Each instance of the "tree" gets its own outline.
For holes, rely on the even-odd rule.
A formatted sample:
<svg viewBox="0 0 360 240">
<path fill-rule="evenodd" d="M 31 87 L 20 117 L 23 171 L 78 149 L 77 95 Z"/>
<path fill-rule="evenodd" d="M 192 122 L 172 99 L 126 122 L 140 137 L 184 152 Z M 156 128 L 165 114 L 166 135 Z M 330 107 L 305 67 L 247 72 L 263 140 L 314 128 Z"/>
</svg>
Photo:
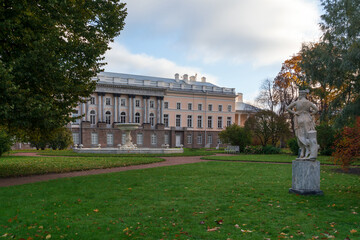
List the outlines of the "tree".
<svg viewBox="0 0 360 240">
<path fill-rule="evenodd" d="M 7 152 L 11 150 L 11 146 L 13 145 L 13 142 L 11 138 L 7 133 L 5 130 L 0 128 L 0 156 L 1 158 L 2 154 Z"/>
<path fill-rule="evenodd" d="M 109 49 L 108 44 L 123 29 L 126 12 L 125 5 L 118 0 L 72 1 L 18 0 L 20 1 L 5 1 L 0 6 L 0 37 L 0 124 L 7 127 L 10 133 L 20 136 L 29 136 L 39 131 L 50 131 L 66 124 L 72 120 L 70 114 L 74 107 L 85 99 L 94 91 L 96 82 L 91 80 L 99 71 L 104 64 L 102 55 Z"/>
<path fill-rule="evenodd" d="M 270 143 L 271 145 L 276 146 L 281 137 L 286 137 L 289 133 L 289 126 L 284 117 L 278 115 L 271 111 L 267 110 L 262 110 L 251 116 L 248 119 L 245 123 L 245 129 L 250 130 L 253 135 L 261 142 L 262 146 L 265 146 Z"/>
<path fill-rule="evenodd" d="M 301 66 L 306 73 L 307 81 L 314 85 L 320 84 L 323 92 L 329 91 L 329 87 L 337 92 L 335 100 L 330 101 L 329 112 L 329 116 L 337 115 L 337 126 L 343 126 L 354 121 L 356 116 L 360 115 L 360 43 L 359 39 L 360 35 L 360 4 L 359 0 L 322 0 L 322 4 L 325 13 L 321 17 L 323 21 L 321 24 L 321 29 L 323 33 L 322 37 L 319 43 L 307 45 L 303 46 L 302 53 L 303 62 Z M 339 115 L 339 108 L 341 111 Z"/>
<path fill-rule="evenodd" d="M 349 127 L 345 126 L 342 130 L 340 136 L 336 140 L 334 145 L 336 150 L 332 155 L 335 163 L 341 165 L 346 171 L 350 165 L 354 162 L 360 160 L 360 117 L 357 117 L 356 122 L 353 127 Z"/>
<path fill-rule="evenodd" d="M 273 89 L 274 87 L 274 97 L 279 104 L 279 115 L 283 116 L 290 120 L 291 128 L 293 132 L 295 132 L 294 127 L 294 116 L 288 113 L 286 107 L 293 102 L 297 98 L 298 94 L 299 86 L 304 84 L 303 77 L 304 79 L 304 74 L 301 69 L 300 65 L 301 59 L 301 55 L 295 55 L 290 59 L 286 60 L 282 65 L 281 71 L 278 74 L 274 80 Z"/>
<path fill-rule="evenodd" d="M 49 147 L 53 149 L 54 150 L 58 149 L 61 150 L 68 148 L 71 144 L 73 144 L 72 138 L 72 134 L 70 130 L 64 127 L 59 129 L 54 132 L 49 140 Z"/>
<path fill-rule="evenodd" d="M 272 110 L 273 112 L 275 107 L 278 103 L 279 102 L 275 99 L 273 87 L 273 82 L 269 79 L 265 79 L 262 84 L 260 88 L 260 92 L 257 98 L 256 97 L 256 102 L 268 109 Z"/>
<path fill-rule="evenodd" d="M 250 132 L 243 128 L 235 124 L 226 127 L 226 129 L 219 133 L 219 137 L 223 143 L 227 143 L 232 145 L 235 146 L 239 146 L 240 153 L 241 152 L 243 152 L 245 147 L 251 143 L 251 136 Z"/>
</svg>

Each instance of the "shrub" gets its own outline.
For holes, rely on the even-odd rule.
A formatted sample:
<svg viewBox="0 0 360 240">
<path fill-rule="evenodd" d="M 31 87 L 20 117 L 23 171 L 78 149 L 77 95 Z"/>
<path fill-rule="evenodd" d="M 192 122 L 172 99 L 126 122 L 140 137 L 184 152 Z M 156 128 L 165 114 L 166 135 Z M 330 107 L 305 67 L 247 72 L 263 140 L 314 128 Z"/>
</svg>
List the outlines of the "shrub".
<svg viewBox="0 0 360 240">
<path fill-rule="evenodd" d="M 333 127 L 332 127 L 327 124 L 322 124 L 316 127 L 317 133 L 317 139 L 320 146 L 320 154 L 330 156 L 334 151 L 334 145 L 335 137 L 336 133 Z"/>
<path fill-rule="evenodd" d="M 13 145 L 13 142 L 11 138 L 5 131 L 0 129 L 0 156 L 2 156 L 2 154 L 11 150 L 11 146 Z"/>
<path fill-rule="evenodd" d="M 248 145 L 250 146 L 246 146 L 244 150 L 244 153 L 249 154 L 262 154 L 263 152 L 263 147 L 260 145 L 254 146 Z"/>
<path fill-rule="evenodd" d="M 271 145 L 267 145 L 263 147 L 263 154 L 279 154 L 281 150 L 280 149 L 280 148 L 275 147 Z"/>
<path fill-rule="evenodd" d="M 336 150 L 333 154 L 333 159 L 335 164 L 340 164 L 342 168 L 347 169 L 354 161 L 359 160 L 360 152 L 360 117 L 357 117 L 354 127 L 344 127 L 341 132 L 339 137 L 335 141 L 334 145 Z"/>
<path fill-rule="evenodd" d="M 49 147 L 53 149 L 54 150 L 58 149 L 61 150 L 68 148 L 73 142 L 72 139 L 72 135 L 70 130 L 66 128 L 61 128 L 57 130 L 56 130 L 49 141 Z"/>
<path fill-rule="evenodd" d="M 226 129 L 219 133 L 219 137 L 222 142 L 230 144 L 234 146 L 239 146 L 239 150 L 240 152 L 244 152 L 244 148 L 251 143 L 251 132 L 235 124 L 229 125 L 231 126 L 226 127 Z"/>
<path fill-rule="evenodd" d="M 289 139 L 287 143 L 290 149 L 293 154 L 294 155 L 298 155 L 299 153 L 299 147 L 297 141 L 297 139 L 296 138 L 293 138 Z"/>
</svg>

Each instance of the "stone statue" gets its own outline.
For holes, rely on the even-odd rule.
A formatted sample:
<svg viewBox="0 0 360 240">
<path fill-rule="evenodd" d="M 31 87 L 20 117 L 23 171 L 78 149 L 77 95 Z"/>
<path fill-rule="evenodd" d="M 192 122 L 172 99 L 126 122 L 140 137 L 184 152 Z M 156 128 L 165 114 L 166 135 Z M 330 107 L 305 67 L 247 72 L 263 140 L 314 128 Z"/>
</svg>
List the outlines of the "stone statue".
<svg viewBox="0 0 360 240">
<path fill-rule="evenodd" d="M 317 143 L 317 133 L 315 129 L 315 124 L 312 115 L 316 114 L 319 110 L 315 104 L 306 99 L 306 96 L 309 91 L 307 90 L 299 90 L 299 96 L 298 100 L 292 103 L 286 107 L 287 111 L 295 115 L 294 121 L 295 133 L 297 140 L 299 146 L 301 150 L 299 158 L 306 160 L 310 160 L 315 161 L 317 157 L 319 147 Z M 292 109 L 295 108 L 295 111 Z"/>
</svg>

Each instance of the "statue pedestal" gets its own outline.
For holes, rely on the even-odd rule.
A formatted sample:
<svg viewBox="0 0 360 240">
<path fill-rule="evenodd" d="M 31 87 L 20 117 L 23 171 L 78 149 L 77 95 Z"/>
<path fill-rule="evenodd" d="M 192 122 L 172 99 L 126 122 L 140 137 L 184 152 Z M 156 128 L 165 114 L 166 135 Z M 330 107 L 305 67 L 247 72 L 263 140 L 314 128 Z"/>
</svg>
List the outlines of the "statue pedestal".
<svg viewBox="0 0 360 240">
<path fill-rule="evenodd" d="M 323 191 L 320 190 L 320 161 L 314 161 L 302 159 L 297 159 L 292 162 L 292 187 L 293 188 L 289 189 L 289 193 L 293 193 L 303 195 L 323 195 Z"/>
</svg>

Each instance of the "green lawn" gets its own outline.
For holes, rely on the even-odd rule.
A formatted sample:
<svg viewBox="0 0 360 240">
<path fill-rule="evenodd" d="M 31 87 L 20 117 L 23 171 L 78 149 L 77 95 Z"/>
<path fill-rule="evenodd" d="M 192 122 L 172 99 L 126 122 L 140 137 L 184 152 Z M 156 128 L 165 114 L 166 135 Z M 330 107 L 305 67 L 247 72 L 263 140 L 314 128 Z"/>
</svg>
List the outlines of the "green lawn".
<svg viewBox="0 0 360 240">
<path fill-rule="evenodd" d="M 184 148 L 184 153 L 170 154 L 124 154 L 118 155 L 120 154 L 104 154 L 82 153 L 75 153 L 74 151 L 70 150 L 53 150 L 49 149 L 43 150 L 19 150 L 13 151 L 9 154 L 13 153 L 24 152 L 35 152 L 40 155 L 51 156 L 67 156 L 88 157 L 107 157 L 132 156 L 153 157 L 157 157 L 161 156 L 165 157 L 170 156 L 198 156 L 213 155 L 216 153 L 223 153 L 224 151 L 225 150 L 205 149 L 194 149 Z"/>
<path fill-rule="evenodd" d="M 321 188 L 324 192 L 324 196 L 304 196 L 289 194 L 288 190 L 291 186 L 291 165 L 279 165 L 255 163 L 227 162 L 204 162 L 199 163 L 90 176 L 62 179 L 39 183 L 0 188 L 0 235 L 5 239 L 157 239 L 275 239 L 283 238 L 304 239 L 325 239 L 334 237 L 338 239 L 360 239 L 360 185 L 359 176 L 335 173 L 332 166 L 321 166 Z"/>
<path fill-rule="evenodd" d="M 38 174 L 55 173 L 83 170 L 116 167 L 134 165 L 145 164 L 163 161 L 163 159 L 151 157 L 80 157 L 36 157 L 14 156 L 4 156 L 0 158 L 0 178 L 3 177 L 22 176 Z"/>
<path fill-rule="evenodd" d="M 297 158 L 295 157 L 297 156 L 286 154 L 274 154 L 270 155 L 256 154 L 238 154 L 240 155 L 230 156 L 207 156 L 201 159 L 215 160 L 228 161 L 246 161 L 265 162 L 285 162 L 290 163 Z M 317 160 L 321 162 L 323 164 L 333 164 L 333 163 L 330 158 L 330 156 L 318 156 Z"/>
</svg>

